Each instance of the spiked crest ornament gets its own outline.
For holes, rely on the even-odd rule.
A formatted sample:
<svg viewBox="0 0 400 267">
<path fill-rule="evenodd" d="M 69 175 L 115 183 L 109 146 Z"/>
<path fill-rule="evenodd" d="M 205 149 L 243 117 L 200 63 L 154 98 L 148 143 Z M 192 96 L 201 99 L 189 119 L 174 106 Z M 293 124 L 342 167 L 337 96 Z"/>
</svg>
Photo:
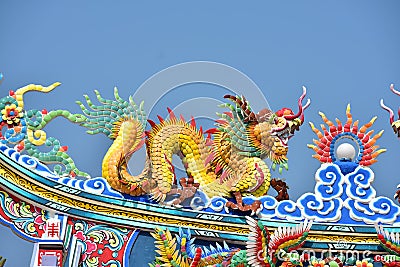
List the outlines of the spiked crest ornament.
<svg viewBox="0 0 400 267">
<path fill-rule="evenodd" d="M 364 166 L 369 166 L 376 162 L 378 155 L 386 151 L 386 149 L 379 149 L 379 145 L 375 145 L 376 141 L 380 138 L 383 133 L 383 130 L 374 135 L 374 130 L 367 131 L 374 123 L 377 117 L 373 117 L 369 122 L 359 127 L 359 120 L 353 122 L 353 118 L 350 109 L 350 105 L 348 105 L 346 111 L 347 120 L 344 126 L 341 121 L 336 118 L 336 124 L 327 118 L 324 113 L 320 112 L 319 114 L 326 125 L 321 124 L 321 130 L 317 129 L 311 121 L 310 124 L 311 128 L 318 138 L 313 140 L 314 144 L 310 144 L 307 146 L 315 151 L 313 157 L 323 163 L 332 163 L 341 159 L 337 158 L 336 151 L 337 146 L 343 139 L 347 139 L 354 143 L 358 151 L 357 152 L 353 160 L 357 164 Z"/>
</svg>

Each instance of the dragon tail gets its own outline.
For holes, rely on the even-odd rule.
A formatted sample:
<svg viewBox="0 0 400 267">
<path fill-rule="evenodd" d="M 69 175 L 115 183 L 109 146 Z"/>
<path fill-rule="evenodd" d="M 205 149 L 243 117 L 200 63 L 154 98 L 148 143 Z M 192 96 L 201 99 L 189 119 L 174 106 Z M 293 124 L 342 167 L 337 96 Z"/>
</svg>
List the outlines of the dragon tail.
<svg viewBox="0 0 400 267">
<path fill-rule="evenodd" d="M 141 195 L 146 192 L 146 188 L 149 186 L 148 175 L 150 170 L 149 165 L 149 161 L 146 161 L 146 166 L 140 175 L 134 176 L 129 173 L 127 165 L 132 154 L 141 148 L 145 142 L 145 138 L 144 130 L 146 123 L 146 115 L 143 108 L 143 101 L 138 107 L 132 99 L 132 97 L 129 98 L 129 102 L 124 100 L 119 96 L 117 88 L 114 88 L 115 101 L 102 98 L 99 92 L 95 91 L 96 96 L 101 105 L 94 105 L 87 95 L 84 96 L 89 109 L 79 101 L 77 102 L 86 117 L 86 121 L 81 125 L 88 128 L 87 133 L 92 134 L 102 133 L 106 135 L 114 141 L 103 159 L 102 166 L 102 175 L 111 185 L 116 190 L 133 195 Z"/>
</svg>

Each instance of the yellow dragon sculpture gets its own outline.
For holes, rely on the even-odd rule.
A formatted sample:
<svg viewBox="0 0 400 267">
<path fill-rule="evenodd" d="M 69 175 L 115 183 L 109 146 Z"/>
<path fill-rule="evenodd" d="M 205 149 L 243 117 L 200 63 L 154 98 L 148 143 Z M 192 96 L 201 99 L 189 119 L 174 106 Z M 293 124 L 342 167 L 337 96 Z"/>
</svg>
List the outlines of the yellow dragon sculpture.
<svg viewBox="0 0 400 267">
<path fill-rule="evenodd" d="M 102 175 L 113 188 L 121 192 L 135 196 L 150 194 L 154 200 L 163 203 L 168 195 L 177 194 L 181 196 L 174 199 L 172 204 L 178 205 L 185 199 L 193 196 L 198 189 L 211 198 L 215 196 L 227 197 L 234 196 L 237 203 L 229 202 L 225 204 L 229 208 L 255 212 L 259 209 L 261 202 L 257 200 L 251 205 L 243 204 L 242 196 L 252 195 L 258 197 L 265 195 L 270 187 L 271 175 L 268 166 L 262 159 L 270 158 L 274 170 L 278 165 L 280 173 L 287 166 L 288 140 L 304 121 L 304 110 L 310 105 L 310 99 L 303 107 L 302 102 L 306 94 L 306 90 L 303 86 L 303 93 L 298 101 L 299 112 L 295 114 L 289 108 L 284 108 L 274 113 L 266 108 L 255 114 L 245 97 L 227 95 L 223 97 L 233 102 L 222 104 L 228 111 L 218 115 L 216 127 L 203 133 L 202 129 L 197 129 L 194 120 L 186 122 L 181 115 L 178 119 L 169 108 L 169 119 L 159 118 L 159 124 L 148 119 L 151 129 L 145 132 L 146 118 L 142 103 L 138 108 L 130 96 L 129 102 L 122 99 L 118 94 L 118 89 L 114 89 L 115 101 L 102 98 L 98 91 L 94 91 L 101 105 L 94 105 L 86 94 L 85 97 L 88 108 L 81 102 L 77 101 L 86 117 L 85 121 L 82 125 L 86 127 L 89 134 L 103 133 L 114 140 L 103 160 L 102 167 Z M 134 152 L 141 148 L 146 143 L 147 157 L 145 167 L 139 175 L 131 175 L 128 170 L 128 162 Z M 179 188 L 171 159 L 174 154 L 179 155 L 184 165 L 188 178 L 181 178 Z"/>
</svg>

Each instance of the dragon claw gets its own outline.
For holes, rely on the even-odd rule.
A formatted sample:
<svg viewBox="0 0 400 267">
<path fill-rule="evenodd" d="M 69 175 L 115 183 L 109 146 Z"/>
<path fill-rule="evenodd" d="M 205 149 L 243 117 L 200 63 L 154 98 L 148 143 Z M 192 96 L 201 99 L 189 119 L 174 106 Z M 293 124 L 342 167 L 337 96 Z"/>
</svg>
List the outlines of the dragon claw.
<svg viewBox="0 0 400 267">
<path fill-rule="evenodd" d="M 272 180 L 271 178 L 271 187 L 279 194 L 275 197 L 277 201 L 287 200 L 289 199 L 289 195 L 287 191 L 289 188 L 284 180 L 282 179 L 273 178 Z"/>
<path fill-rule="evenodd" d="M 225 210 L 233 209 L 243 211 L 241 212 L 251 211 L 251 216 L 255 215 L 253 214 L 257 214 L 263 209 L 262 204 L 260 200 L 256 200 L 251 204 L 243 204 L 242 197 L 241 193 L 237 191 L 233 193 L 233 194 L 236 200 L 236 203 L 229 201 L 225 203 Z"/>
<path fill-rule="evenodd" d="M 182 187 L 183 188 L 174 188 L 169 191 L 166 195 L 167 196 L 173 196 L 178 195 L 178 197 L 177 197 L 170 202 L 168 203 L 176 207 L 182 207 L 181 203 L 182 203 L 187 199 L 189 199 L 193 197 L 197 191 L 198 187 L 199 187 L 199 183 L 194 183 L 194 179 L 192 178 L 182 178 L 179 180 Z"/>
</svg>

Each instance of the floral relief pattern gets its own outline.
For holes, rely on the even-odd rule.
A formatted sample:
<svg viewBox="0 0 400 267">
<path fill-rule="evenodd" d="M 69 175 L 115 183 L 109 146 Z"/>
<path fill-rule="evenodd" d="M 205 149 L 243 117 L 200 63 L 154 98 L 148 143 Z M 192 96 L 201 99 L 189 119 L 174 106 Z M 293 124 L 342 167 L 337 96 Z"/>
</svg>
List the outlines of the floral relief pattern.
<svg viewBox="0 0 400 267">
<path fill-rule="evenodd" d="M 39 238 L 44 234 L 46 222 L 48 218 L 47 212 L 39 208 L 32 205 L 26 203 L 14 197 L 9 195 L 7 192 L 0 190 L 0 202 L 1 206 L 0 215 L 0 222 L 2 219 L 9 224 L 12 224 L 17 231 L 21 234 L 29 238 Z"/>
<path fill-rule="evenodd" d="M 20 121 L 20 119 L 24 117 L 24 114 L 21 107 L 18 107 L 14 104 L 8 104 L 10 105 L 6 105 L 1 111 L 2 115 L 2 120 L 8 124 L 10 125 L 15 124 L 13 125 L 18 125 Z"/>
<path fill-rule="evenodd" d="M 73 233 L 83 247 L 83 249 L 80 261 L 82 267 L 90 267 L 103 266 L 118 267 L 123 266 L 124 255 L 129 239 L 135 231 L 125 228 L 114 228 L 107 225 L 103 225 L 81 220 L 72 220 L 68 223 L 73 224 L 74 229 Z"/>
</svg>

